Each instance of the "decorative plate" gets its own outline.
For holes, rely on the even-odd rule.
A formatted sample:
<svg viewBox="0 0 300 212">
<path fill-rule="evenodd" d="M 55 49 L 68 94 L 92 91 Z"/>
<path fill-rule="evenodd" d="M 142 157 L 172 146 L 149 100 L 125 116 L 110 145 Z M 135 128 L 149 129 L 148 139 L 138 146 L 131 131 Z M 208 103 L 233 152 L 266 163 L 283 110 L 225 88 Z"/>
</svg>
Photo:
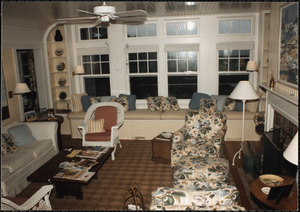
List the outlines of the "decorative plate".
<svg viewBox="0 0 300 212">
<path fill-rule="evenodd" d="M 61 86 L 65 86 L 66 82 L 66 79 L 63 77 L 61 77 L 58 82 L 58 85 Z"/>
<path fill-rule="evenodd" d="M 283 184 L 284 180 L 284 179 L 276 175 L 268 174 L 263 175 L 259 176 L 260 181 L 266 185 L 269 186 L 277 186 Z"/>
<path fill-rule="evenodd" d="M 65 64 L 62 62 L 56 66 L 56 69 L 59 71 L 63 71 L 65 68 Z"/>
<path fill-rule="evenodd" d="M 59 56 L 63 55 L 63 49 L 61 48 L 59 48 L 55 50 L 55 55 Z"/>
<path fill-rule="evenodd" d="M 62 92 L 59 94 L 59 98 L 62 100 L 66 99 L 67 95 L 65 92 Z"/>
</svg>

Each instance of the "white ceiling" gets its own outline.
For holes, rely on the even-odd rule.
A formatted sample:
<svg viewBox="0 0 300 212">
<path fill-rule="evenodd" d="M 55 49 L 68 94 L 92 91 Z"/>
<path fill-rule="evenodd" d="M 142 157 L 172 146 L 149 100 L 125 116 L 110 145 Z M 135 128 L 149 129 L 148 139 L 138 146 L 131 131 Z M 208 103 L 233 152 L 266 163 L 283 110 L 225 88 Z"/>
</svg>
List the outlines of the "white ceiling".
<svg viewBox="0 0 300 212">
<path fill-rule="evenodd" d="M 205 14 L 205 15 L 214 14 L 239 13 L 256 12 L 263 10 L 269 10 L 271 2 L 246 2 L 242 1 L 234 2 L 228 2 L 224 1 L 216 2 L 195 2 L 195 5 L 191 6 L 185 5 L 185 1 L 167 1 L 163 2 L 155 1 L 106 1 L 106 4 L 110 6 L 115 6 L 117 12 L 122 11 L 140 9 L 147 11 L 149 17 L 183 16 L 191 16 Z M 2 2 L 2 18 L 6 19 L 6 17 L 28 21 L 34 25 L 45 26 L 46 28 L 55 23 L 57 18 L 83 17 L 88 15 L 77 11 L 77 9 L 93 11 L 93 7 L 102 5 L 103 1 L 74 1 L 70 2 L 58 1 L 47 2 L 39 1 L 18 1 L 14 2 Z"/>
</svg>

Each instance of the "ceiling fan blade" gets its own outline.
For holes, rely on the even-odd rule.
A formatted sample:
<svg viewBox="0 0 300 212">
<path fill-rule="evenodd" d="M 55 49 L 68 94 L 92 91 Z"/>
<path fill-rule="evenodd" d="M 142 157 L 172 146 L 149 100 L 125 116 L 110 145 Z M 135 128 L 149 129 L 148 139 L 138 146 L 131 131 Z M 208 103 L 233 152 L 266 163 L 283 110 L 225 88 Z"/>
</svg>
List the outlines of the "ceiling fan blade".
<svg viewBox="0 0 300 212">
<path fill-rule="evenodd" d="M 131 11 L 123 11 L 114 13 L 115 16 L 122 17 L 127 17 L 142 16 L 146 16 L 147 14 L 147 12 L 143 10 L 133 10 Z"/>
<path fill-rule="evenodd" d="M 110 21 L 110 23 L 115 24 L 131 25 L 140 25 L 144 24 L 144 21 L 124 21 L 117 19 L 119 20 L 114 20 Z"/>
<path fill-rule="evenodd" d="M 100 18 L 96 16 L 92 17 L 85 17 L 71 18 L 67 18 L 55 19 L 58 21 L 73 21 L 88 20 L 92 20 Z"/>
<path fill-rule="evenodd" d="M 146 17 L 121 17 L 114 20 L 119 21 L 124 21 L 122 22 L 126 21 L 130 22 L 134 21 L 141 22 L 145 22 L 147 20 Z"/>
<path fill-rule="evenodd" d="M 87 11 L 79 9 L 76 10 L 83 13 L 91 14 L 96 15 L 98 14 L 95 14 L 92 12 Z"/>
</svg>

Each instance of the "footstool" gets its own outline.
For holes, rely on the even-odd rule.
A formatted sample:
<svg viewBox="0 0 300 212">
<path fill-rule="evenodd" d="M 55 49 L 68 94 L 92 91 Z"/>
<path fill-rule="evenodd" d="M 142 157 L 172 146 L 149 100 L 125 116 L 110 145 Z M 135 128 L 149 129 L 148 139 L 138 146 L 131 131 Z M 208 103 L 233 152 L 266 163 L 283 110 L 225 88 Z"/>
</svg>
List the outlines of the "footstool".
<svg viewBox="0 0 300 212">
<path fill-rule="evenodd" d="M 229 164 L 227 160 L 223 158 L 213 157 L 188 156 L 182 156 L 179 162 L 178 166 L 174 167 L 173 174 L 174 188 L 186 190 L 191 191 L 207 190 L 211 190 L 220 189 L 229 186 L 229 175 L 228 177 L 229 169 Z"/>
</svg>

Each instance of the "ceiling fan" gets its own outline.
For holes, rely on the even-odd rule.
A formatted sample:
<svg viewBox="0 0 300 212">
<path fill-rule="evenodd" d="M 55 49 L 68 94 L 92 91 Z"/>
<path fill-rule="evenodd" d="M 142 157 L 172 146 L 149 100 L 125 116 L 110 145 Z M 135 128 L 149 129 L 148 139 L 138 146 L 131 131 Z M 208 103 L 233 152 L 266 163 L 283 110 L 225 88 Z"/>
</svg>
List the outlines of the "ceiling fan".
<svg viewBox="0 0 300 212">
<path fill-rule="evenodd" d="M 77 11 L 88 14 L 92 14 L 93 16 L 88 17 L 68 18 L 57 19 L 57 21 L 65 21 L 71 23 L 93 23 L 96 25 L 94 26 L 103 25 L 107 26 L 109 23 L 116 24 L 137 25 L 142 24 L 146 21 L 146 18 L 147 12 L 143 10 L 138 10 L 126 11 L 116 12 L 115 7 L 106 5 L 104 1 L 102 6 L 96 6 L 93 8 L 93 12 L 77 9 Z"/>
</svg>

